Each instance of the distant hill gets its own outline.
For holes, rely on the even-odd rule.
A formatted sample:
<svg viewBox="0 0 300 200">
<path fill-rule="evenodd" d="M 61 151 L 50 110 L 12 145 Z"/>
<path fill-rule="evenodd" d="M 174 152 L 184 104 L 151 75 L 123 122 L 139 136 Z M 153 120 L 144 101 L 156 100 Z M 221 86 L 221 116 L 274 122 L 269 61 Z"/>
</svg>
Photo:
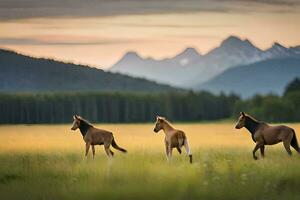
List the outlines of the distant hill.
<svg viewBox="0 0 300 200">
<path fill-rule="evenodd" d="M 103 71 L 103 70 L 86 66 L 61 62 L 49 59 L 28 57 L 11 51 L 4 50 L 0 50 L 0 92 L 35 91 L 115 91 L 131 91 L 135 92 L 152 91 L 163 91 L 176 90 L 176 89 L 166 85 L 158 84 L 154 82 L 139 78 L 134 78 L 124 75 Z"/>
<path fill-rule="evenodd" d="M 244 98 L 250 97 L 258 93 L 261 94 L 271 93 L 276 94 L 282 94 L 287 84 L 297 77 L 300 77 L 300 58 L 283 58 L 281 59 L 272 59 L 266 60 L 243 66 L 240 66 L 226 70 L 226 71 L 205 83 L 199 85 L 194 87 L 195 90 L 205 90 L 210 91 L 214 93 L 220 93 L 221 91 L 226 93 L 230 93 L 232 92 L 240 95 Z"/>
<path fill-rule="evenodd" d="M 209 80 L 225 71 L 226 70 L 241 65 L 249 64 L 269 59 L 277 58 L 300 57 L 300 47 L 295 47 L 287 48 L 278 43 L 274 43 L 272 47 L 264 51 L 256 47 L 247 39 L 243 40 L 235 36 L 230 36 L 223 41 L 220 45 L 203 56 L 193 48 L 187 48 L 181 53 L 172 58 L 169 58 L 161 60 L 157 60 L 149 58 L 142 58 L 135 52 L 129 52 L 114 65 L 110 69 L 111 71 L 134 76 L 137 77 L 142 77 L 162 83 L 166 83 L 171 85 L 189 88 L 194 87 Z"/>
</svg>

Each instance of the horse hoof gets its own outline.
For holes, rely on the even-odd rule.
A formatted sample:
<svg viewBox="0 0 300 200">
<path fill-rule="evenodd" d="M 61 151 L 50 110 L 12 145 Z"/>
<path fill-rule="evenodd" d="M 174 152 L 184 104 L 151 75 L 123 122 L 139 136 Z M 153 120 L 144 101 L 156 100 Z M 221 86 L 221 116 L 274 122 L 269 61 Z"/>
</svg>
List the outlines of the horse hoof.
<svg viewBox="0 0 300 200">
<path fill-rule="evenodd" d="M 258 157 L 254 157 L 253 156 L 254 160 L 258 160 Z"/>
<path fill-rule="evenodd" d="M 189 155 L 189 160 L 192 165 L 193 160 L 192 155 Z"/>
</svg>

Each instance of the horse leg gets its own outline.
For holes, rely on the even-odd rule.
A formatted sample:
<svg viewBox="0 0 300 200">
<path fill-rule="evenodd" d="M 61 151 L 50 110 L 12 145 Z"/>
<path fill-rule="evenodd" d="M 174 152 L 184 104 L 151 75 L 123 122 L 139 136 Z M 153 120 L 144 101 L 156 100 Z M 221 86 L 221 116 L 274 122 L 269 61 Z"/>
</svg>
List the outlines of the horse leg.
<svg viewBox="0 0 300 200">
<path fill-rule="evenodd" d="M 291 145 L 299 154 L 300 152 L 300 150 L 298 145 L 292 142 Z"/>
<path fill-rule="evenodd" d="M 114 156 L 111 154 L 111 149 L 110 151 L 109 146 L 104 146 L 105 151 L 108 157 L 111 158 Z"/>
<path fill-rule="evenodd" d="M 171 160 L 173 148 L 169 145 L 168 148 L 169 153 L 169 157 Z"/>
<path fill-rule="evenodd" d="M 85 157 L 87 158 L 88 153 L 89 151 L 90 145 L 89 141 L 87 144 L 86 142 L 86 148 Z"/>
<path fill-rule="evenodd" d="M 169 153 L 169 149 L 167 144 L 165 144 L 166 155 L 168 159 Z"/>
<path fill-rule="evenodd" d="M 295 132 L 293 129 L 293 137 L 291 141 L 291 145 L 299 154 L 300 152 L 300 151 L 298 143 Z"/>
<path fill-rule="evenodd" d="M 111 156 L 114 156 L 114 152 L 110 149 L 109 149 L 111 154 L 113 155 Z"/>
<path fill-rule="evenodd" d="M 177 147 L 176 148 L 180 155 L 182 152 L 179 146 Z"/>
<path fill-rule="evenodd" d="M 265 154 L 264 155 L 265 146 L 263 145 L 264 146 L 260 147 L 261 156 L 264 158 Z"/>
<path fill-rule="evenodd" d="M 95 149 L 94 145 L 90 145 L 92 146 L 92 150 L 93 160 L 95 156 Z"/>
<path fill-rule="evenodd" d="M 86 146 L 85 157 L 87 157 L 89 151 L 90 145 L 90 143 L 86 143 Z"/>
<path fill-rule="evenodd" d="M 292 154 L 291 150 L 290 149 L 290 141 L 289 140 L 285 140 L 284 139 L 283 144 L 289 156 L 293 155 Z"/>
<path fill-rule="evenodd" d="M 113 156 L 113 154 L 111 150 L 110 149 L 110 143 L 108 142 L 104 142 L 104 147 L 105 151 L 109 158 L 112 158 Z"/>
<path fill-rule="evenodd" d="M 168 161 L 170 158 L 171 147 L 167 141 L 165 141 L 165 146 L 167 159 Z M 172 154 L 172 153 L 171 152 L 171 154 Z"/>
<path fill-rule="evenodd" d="M 255 154 L 258 149 L 262 147 L 263 146 L 259 143 L 256 143 L 256 146 L 254 148 L 252 154 L 253 152 L 253 157 L 256 161 L 258 158 Z"/>
<path fill-rule="evenodd" d="M 110 155 L 111 159 L 114 155 L 114 153 L 110 148 L 109 146 L 108 148 Z"/>
</svg>

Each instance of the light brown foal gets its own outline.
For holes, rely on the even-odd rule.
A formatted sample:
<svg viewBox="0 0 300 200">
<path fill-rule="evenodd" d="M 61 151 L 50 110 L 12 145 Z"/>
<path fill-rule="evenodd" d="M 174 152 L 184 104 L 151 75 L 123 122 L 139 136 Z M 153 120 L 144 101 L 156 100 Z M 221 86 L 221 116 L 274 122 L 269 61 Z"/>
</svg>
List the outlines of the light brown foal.
<svg viewBox="0 0 300 200">
<path fill-rule="evenodd" d="M 87 157 L 89 150 L 90 146 L 92 147 L 93 159 L 95 155 L 95 145 L 104 145 L 104 148 L 106 153 L 109 157 L 113 157 L 114 153 L 110 150 L 110 145 L 116 149 L 122 152 L 126 153 L 127 151 L 117 145 L 114 139 L 113 133 L 112 132 L 96 128 L 91 124 L 87 121 L 79 116 L 75 115 L 73 117 L 74 121 L 71 130 L 75 130 L 79 128 L 84 140 L 86 144 L 86 149 L 85 156 Z"/>
<path fill-rule="evenodd" d="M 176 148 L 181 155 L 181 147 L 184 146 L 186 150 L 186 152 L 189 157 L 190 164 L 193 161 L 192 156 L 187 138 L 184 132 L 180 130 L 178 130 L 172 127 L 170 123 L 163 117 L 157 116 L 154 132 L 158 132 L 161 130 L 163 130 L 165 134 L 165 144 L 166 152 L 168 160 L 172 157 L 172 152 L 173 148 Z"/>
<path fill-rule="evenodd" d="M 256 143 L 256 145 L 253 151 L 253 157 L 256 161 L 257 157 L 254 153 L 259 149 L 260 149 L 262 157 L 264 157 L 265 144 L 266 145 L 273 145 L 282 142 L 288 154 L 291 155 L 292 153 L 290 149 L 291 145 L 299 154 L 300 152 L 295 132 L 293 129 L 287 126 L 282 125 L 272 126 L 264 122 L 258 121 L 252 117 L 248 115 L 247 115 L 243 112 L 241 112 L 239 118 L 235 127 L 236 129 L 240 129 L 244 127 L 251 133 L 252 140 Z"/>
</svg>

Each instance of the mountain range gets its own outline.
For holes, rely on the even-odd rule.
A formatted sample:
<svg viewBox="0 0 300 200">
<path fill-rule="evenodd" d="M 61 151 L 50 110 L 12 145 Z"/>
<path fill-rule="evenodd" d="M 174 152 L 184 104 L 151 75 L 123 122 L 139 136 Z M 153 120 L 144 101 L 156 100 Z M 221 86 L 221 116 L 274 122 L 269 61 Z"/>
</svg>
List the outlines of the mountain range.
<svg viewBox="0 0 300 200">
<path fill-rule="evenodd" d="M 234 36 L 230 36 L 221 43 L 218 47 L 203 55 L 193 48 L 187 48 L 179 54 L 173 57 L 160 60 L 156 60 L 151 58 L 143 58 L 135 52 L 129 52 L 120 60 L 107 71 L 87 66 L 61 62 L 50 59 L 38 58 L 22 55 L 12 51 L 4 50 L 0 50 L 0 92 L 63 91 L 130 91 L 134 92 L 165 91 L 174 91 L 183 88 L 191 89 L 197 91 L 204 90 L 212 92 L 217 94 L 221 92 L 228 93 L 232 92 L 247 98 L 257 94 L 264 94 L 269 93 L 282 94 L 286 84 L 296 77 L 300 77 L 300 46 L 291 47 L 287 48 L 278 43 L 274 43 L 270 49 L 262 50 L 256 47 L 247 39 L 243 40 Z"/>
<path fill-rule="evenodd" d="M 287 84 L 297 77 L 300 77 L 300 57 L 298 58 L 287 58 L 269 59 L 246 65 L 240 66 L 233 68 L 229 69 L 205 83 L 194 86 L 194 90 L 203 90 L 210 91 L 217 94 L 221 92 L 228 94 L 231 93 L 239 94 L 243 98 L 248 98 L 257 94 L 266 94 L 270 93 L 280 95 L 283 93 Z"/>
<path fill-rule="evenodd" d="M 219 80 L 217 84 L 226 84 L 230 82 L 230 80 L 223 80 L 225 77 L 232 78 L 226 75 L 221 79 L 217 77 L 223 73 L 227 73 L 227 70 L 232 70 L 236 69 L 241 72 L 239 68 L 243 66 L 251 66 L 260 65 L 262 61 L 271 60 L 300 58 L 300 46 L 294 47 L 286 47 L 276 42 L 269 49 L 261 50 L 254 45 L 247 39 L 242 40 L 241 38 L 234 36 L 229 36 L 217 47 L 213 49 L 206 54 L 202 55 L 193 48 L 186 48 L 184 51 L 173 57 L 160 60 L 156 60 L 151 58 L 143 58 L 135 52 L 128 52 L 115 64 L 109 70 L 136 77 L 141 77 L 156 81 L 161 83 L 165 83 L 174 86 L 198 90 L 206 90 L 217 93 L 223 90 L 223 87 L 218 87 L 214 80 Z M 241 91 L 234 90 L 232 85 L 228 85 L 226 92 L 231 88 L 231 91 L 235 91 L 244 96 L 254 95 L 250 92 L 249 95 L 241 94 Z M 281 93 L 279 89 L 274 87 L 273 90 L 258 91 L 264 93 L 268 92 Z M 268 76 L 270 78 L 274 72 L 274 78 L 278 75 L 276 70 L 269 69 Z M 262 72 L 256 71 L 252 76 L 251 81 L 255 81 L 255 75 Z M 294 75 L 291 72 L 288 80 L 300 75 L 298 74 Z M 259 87 L 261 85 L 253 84 Z M 262 84 L 261 88 L 264 88 Z"/>
<path fill-rule="evenodd" d="M 24 92 L 67 91 L 129 91 L 133 92 L 162 91 L 178 90 L 166 85 L 160 84 L 140 78 L 134 78 L 116 73 L 107 72 L 100 69 L 94 68 L 87 66 L 61 62 L 49 59 L 31 57 L 19 54 L 13 51 L 3 50 L 0 49 L 0 92 Z"/>
</svg>

